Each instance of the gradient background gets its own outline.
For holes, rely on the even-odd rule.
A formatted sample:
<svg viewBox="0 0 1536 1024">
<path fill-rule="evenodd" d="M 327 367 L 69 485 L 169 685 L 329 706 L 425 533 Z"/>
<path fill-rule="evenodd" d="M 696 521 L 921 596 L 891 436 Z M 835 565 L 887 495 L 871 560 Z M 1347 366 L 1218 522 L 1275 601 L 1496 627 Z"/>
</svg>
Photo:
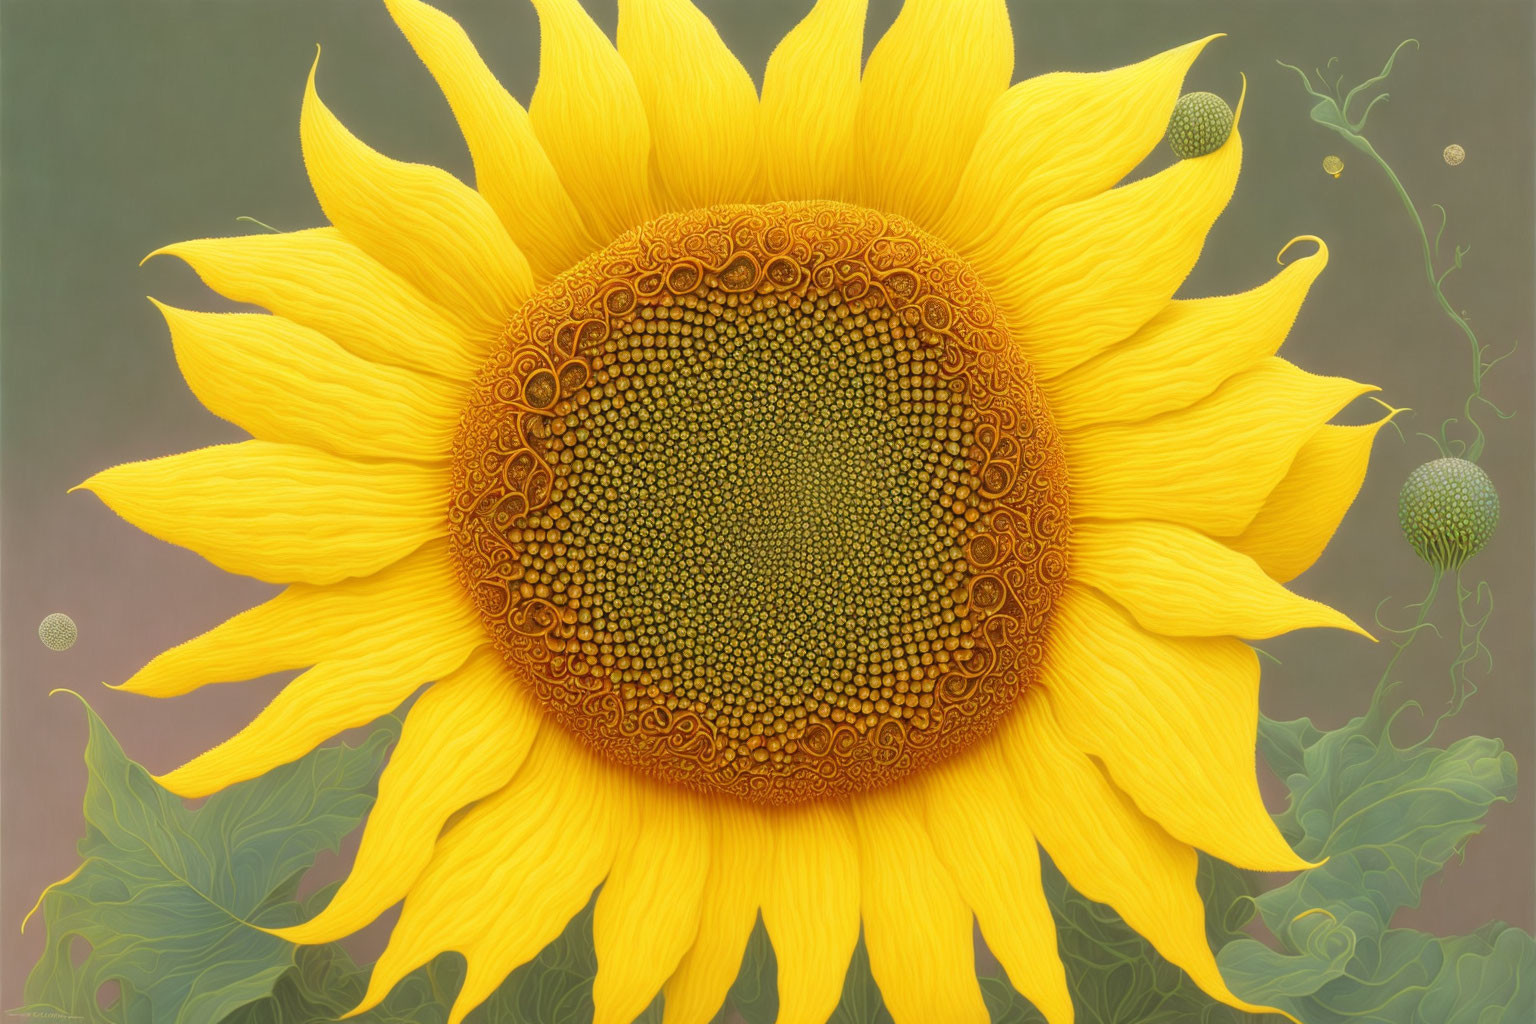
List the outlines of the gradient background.
<svg viewBox="0 0 1536 1024">
<path fill-rule="evenodd" d="M 248 214 L 286 231 L 324 222 L 303 173 L 296 127 L 303 84 L 317 41 L 326 47 L 318 82 L 329 105 L 363 140 L 397 158 L 436 163 L 470 181 L 471 165 L 444 101 L 376 0 L 2 0 L 0 87 L 3 91 L 2 287 L 3 647 L 0 751 L 3 755 L 3 884 L 0 888 L 0 1007 L 14 1007 L 44 938 L 38 921 L 21 937 L 15 929 L 42 887 L 72 871 L 82 830 L 84 716 L 55 686 L 86 693 L 132 755 L 156 772 L 169 769 L 240 728 L 291 674 L 160 701 L 106 692 L 156 653 L 273 594 L 277 588 L 229 575 L 120 521 L 88 494 L 64 491 L 105 466 L 243 437 L 200 407 L 179 378 L 163 323 L 143 295 L 194 308 L 231 309 L 173 258 L 135 267 L 144 253 L 174 240 L 257 230 L 233 219 Z M 1379 383 L 1384 399 L 1419 411 L 1403 423 L 1410 440 L 1382 431 L 1364 490 L 1322 562 L 1294 585 L 1367 624 L 1382 598 L 1388 623 L 1406 624 L 1404 605 L 1422 596 L 1429 576 L 1397 532 L 1394 500 L 1406 473 L 1436 453 L 1412 433 L 1457 412 L 1468 389 L 1468 347 L 1428 292 L 1417 237 L 1383 175 L 1307 116 L 1310 102 L 1277 58 L 1309 68 L 1335 56 L 1352 83 L 1374 74 L 1400 39 L 1417 36 L 1424 49 L 1404 51 L 1367 131 L 1434 226 L 1433 201 L 1451 211 L 1444 245 L 1470 244 L 1467 267 L 1447 281 L 1449 297 L 1497 353 L 1518 340 L 1521 349 L 1490 376 L 1485 392 L 1519 415 L 1505 423 L 1487 415 L 1485 465 L 1502 492 L 1503 519 L 1494 541 L 1467 571 L 1490 582 L 1497 609 L 1485 636 L 1495 667 L 1442 741 L 1473 732 L 1502 737 L 1526 773 L 1516 802 L 1495 807 L 1459 862 L 1428 884 L 1422 907 L 1399 914 L 1397 924 L 1459 934 L 1495 917 L 1532 928 L 1532 645 L 1532 5 L 1524 2 L 1013 2 L 1018 76 L 1119 66 L 1216 30 L 1231 33 L 1202 56 L 1187 86 L 1237 98 L 1239 70 L 1248 74 L 1243 179 L 1181 295 L 1247 290 L 1275 273 L 1274 254 L 1293 236 L 1316 232 L 1330 243 L 1332 263 L 1314 287 L 1283 354 L 1312 371 Z M 1308 716 L 1329 728 L 1362 711 L 1390 650 L 1349 634 L 1312 631 L 1268 642 L 1262 705 L 1272 717 Z M 435 0 L 462 21 L 511 92 L 526 103 L 536 77 L 537 24 L 524 0 Z M 810 6 L 810 0 L 703 0 L 727 42 L 757 77 L 774 43 Z M 1408 693 L 1434 712 L 1447 698 L 1451 642 L 1427 637 L 1403 661 Z M 81 639 L 69 653 L 51 653 L 36 639 L 37 622 L 56 609 L 77 619 Z M 874 0 L 869 27 L 871 42 L 894 16 L 895 0 Z M 1322 156 L 1337 152 L 1347 164 L 1338 181 L 1320 171 Z M 1439 154 L 1452 141 L 1466 147 L 1466 163 L 1449 168 Z M 1340 420 L 1371 420 L 1377 408 L 1361 399 Z M 588 0 L 611 33 L 615 0 Z M 1456 621 L 1442 588 L 1441 629 Z M 1138 175 L 1169 162 L 1164 149 Z M 378 928 L 358 951 L 378 949 Z M 334 876 L 346 856 L 322 864 Z"/>
</svg>

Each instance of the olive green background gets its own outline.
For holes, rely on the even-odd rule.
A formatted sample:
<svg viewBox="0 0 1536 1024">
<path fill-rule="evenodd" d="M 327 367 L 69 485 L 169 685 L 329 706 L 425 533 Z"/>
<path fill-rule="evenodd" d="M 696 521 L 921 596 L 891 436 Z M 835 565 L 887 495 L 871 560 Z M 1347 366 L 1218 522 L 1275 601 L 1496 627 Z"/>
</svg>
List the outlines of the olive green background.
<svg viewBox="0 0 1536 1024">
<path fill-rule="evenodd" d="M 22 980 L 40 950 L 41 929 L 15 930 L 41 888 L 72 870 L 82 821 L 84 718 L 73 701 L 46 697 L 53 686 L 86 693 L 134 757 L 162 772 L 232 733 L 269 699 L 288 675 L 157 701 L 104 691 L 160 651 L 275 592 L 133 530 L 73 485 L 105 466 L 241 437 L 199 406 L 179 378 L 162 321 L 143 295 L 194 308 L 232 309 L 170 258 L 135 266 L 145 253 L 171 240 L 254 231 L 237 214 L 290 230 L 323 222 L 303 173 L 297 134 L 298 103 L 316 42 L 325 45 L 319 85 L 331 108 L 368 143 L 398 158 L 436 163 L 469 180 L 470 164 L 446 106 L 377 0 L 3 0 L 0 4 L 0 210 L 3 545 L 0 729 L 3 886 L 0 890 L 0 1007 L 19 1005 Z M 1445 933 L 1467 931 L 1495 916 L 1532 928 L 1532 424 L 1532 5 L 1524 2 L 1067 2 L 1013 3 L 1018 76 L 1118 66 L 1217 30 L 1231 34 L 1206 50 L 1188 84 L 1236 98 L 1240 71 L 1248 74 L 1243 179 L 1181 295 L 1247 290 L 1275 273 L 1275 254 L 1293 235 L 1321 234 L 1333 253 L 1282 353 L 1311 371 L 1376 382 L 1389 403 L 1413 407 L 1404 444 L 1390 428 L 1380 435 L 1365 488 L 1324 559 L 1294 586 L 1368 624 L 1380 600 L 1386 622 L 1401 625 L 1429 578 L 1396 531 L 1395 495 L 1406 474 L 1435 451 L 1414 433 L 1459 410 L 1471 360 L 1464 340 L 1433 303 L 1411 223 L 1380 172 L 1307 117 L 1309 99 L 1276 58 L 1310 67 L 1335 56 L 1351 82 L 1373 75 L 1400 39 L 1417 36 L 1424 48 L 1405 51 L 1366 130 L 1430 219 L 1436 200 L 1451 212 L 1445 242 L 1472 246 L 1465 270 L 1448 279 L 1447 292 L 1494 351 L 1522 347 L 1489 378 L 1487 392 L 1517 416 L 1487 419 L 1486 467 L 1502 491 L 1503 521 L 1492 545 L 1466 571 L 1489 582 L 1497 606 L 1486 635 L 1494 667 L 1473 670 L 1481 691 L 1441 738 L 1476 732 L 1504 738 L 1524 772 L 1519 800 L 1488 815 L 1486 830 L 1398 922 Z M 1312 631 L 1268 642 L 1262 703 L 1268 714 L 1336 725 L 1362 710 L 1390 651 L 1349 634 Z M 526 0 L 437 0 L 463 22 L 512 93 L 526 103 L 536 77 L 537 25 Z M 811 0 L 702 3 L 753 75 Z M 1410 693 L 1434 712 L 1446 700 L 1454 632 L 1417 643 L 1401 669 Z M 78 620 L 80 643 L 59 655 L 37 642 L 36 623 L 57 609 Z M 870 40 L 894 17 L 894 2 L 872 3 Z M 1466 163 L 1449 168 L 1439 154 L 1452 141 L 1466 147 Z M 614 0 L 592 0 L 593 11 L 611 32 Z M 1337 181 L 1319 168 L 1329 152 L 1347 164 Z M 1362 399 L 1341 418 L 1362 423 L 1376 409 Z M 1443 602 L 1434 621 L 1452 628 L 1455 613 Z M 1138 174 L 1168 163 L 1161 151 Z"/>
</svg>

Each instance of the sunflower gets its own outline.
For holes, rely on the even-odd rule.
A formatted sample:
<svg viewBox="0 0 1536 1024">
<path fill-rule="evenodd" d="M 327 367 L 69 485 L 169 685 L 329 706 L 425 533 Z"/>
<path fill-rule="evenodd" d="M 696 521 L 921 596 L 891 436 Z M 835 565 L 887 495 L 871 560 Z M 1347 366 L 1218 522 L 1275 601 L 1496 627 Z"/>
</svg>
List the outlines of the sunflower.
<svg viewBox="0 0 1536 1024">
<path fill-rule="evenodd" d="M 247 728 L 159 780 L 193 798 L 262 773 L 398 706 L 416 692 L 347 880 L 316 918 L 278 933 L 300 944 L 333 941 L 405 902 L 358 1013 L 443 950 L 469 964 L 449 1020 L 457 1023 L 595 897 L 596 1022 L 624 1024 L 663 993 L 667 1024 L 707 1021 L 722 1003 L 759 914 L 776 951 L 781 1024 L 816 1024 L 833 1012 L 860 932 L 888 1009 L 900 1023 L 986 1021 L 973 963 L 973 921 L 1017 988 L 1054 1024 L 1073 1018 L 1035 844 L 1085 896 L 1108 904 L 1216 1000 L 1255 1011 L 1224 984 L 1205 939 L 1196 849 L 1249 869 L 1304 869 L 1263 808 L 1254 772 L 1259 666 L 1248 640 L 1306 627 L 1359 627 L 1282 586 L 1315 561 L 1359 488 L 1377 427 L 1326 423 L 1368 386 L 1309 374 L 1274 356 L 1327 255 L 1321 242 L 1248 293 L 1172 300 L 1235 186 L 1242 147 L 1236 126 L 1214 150 L 1120 185 L 1163 137 L 1186 73 L 1209 38 L 1100 74 L 1047 74 L 1012 85 L 1012 34 L 1003 0 L 909 0 L 862 68 L 863 0 L 821 0 L 773 51 L 760 89 L 689 0 L 620 0 L 616 48 L 573 0 L 539 0 L 542 74 L 526 111 L 500 87 L 456 22 L 418 0 L 386 0 L 388 10 L 445 92 L 475 161 L 475 189 L 434 168 L 388 160 L 348 133 L 308 85 L 300 115 L 304 160 L 330 227 L 168 245 L 218 292 L 271 313 L 210 314 L 163 307 L 180 369 L 197 398 L 254 439 L 111 468 L 82 484 L 132 524 L 237 573 L 288 585 L 278 596 L 156 657 L 121 687 L 155 697 L 304 667 Z"/>
</svg>

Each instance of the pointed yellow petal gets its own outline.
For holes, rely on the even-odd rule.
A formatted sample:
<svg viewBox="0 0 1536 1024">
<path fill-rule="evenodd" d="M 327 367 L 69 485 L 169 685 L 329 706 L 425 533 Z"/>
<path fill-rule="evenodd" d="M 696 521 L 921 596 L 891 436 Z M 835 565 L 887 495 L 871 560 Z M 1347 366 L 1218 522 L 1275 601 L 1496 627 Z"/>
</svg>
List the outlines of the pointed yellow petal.
<svg viewBox="0 0 1536 1024">
<path fill-rule="evenodd" d="M 1359 394 L 1376 389 L 1344 378 L 1312 376 L 1280 358 L 1271 357 L 1233 377 L 1200 403 L 1137 423 L 1111 424 L 1061 432 L 1072 477 L 1072 502 L 1074 515 L 1113 518 L 1158 518 L 1182 523 L 1221 537 L 1241 533 L 1287 471 L 1298 450 L 1320 425 Z"/>
<path fill-rule="evenodd" d="M 893 1018 L 898 1021 L 944 1021 L 948 1024 L 986 1023 L 989 1019 L 976 977 L 971 913 L 952 882 L 943 873 L 933 871 L 937 856 L 923 822 L 922 796 L 910 786 L 882 790 L 852 801 L 859 838 L 864 933 L 871 973 Z"/>
<path fill-rule="evenodd" d="M 267 602 L 240 613 L 216 627 L 156 656 L 117 689 L 153 697 L 180 696 L 205 684 L 249 679 L 330 659 L 346 659 L 365 653 L 383 636 L 396 630 L 401 609 L 428 603 L 458 607 L 464 603 L 446 539 L 431 540 L 397 562 L 372 575 L 322 586 L 294 584 Z"/>
<path fill-rule="evenodd" d="M 366 994 L 351 1016 L 376 1006 L 402 978 L 443 951 L 453 949 L 465 954 L 469 969 L 448 1018 L 454 1024 L 487 998 L 512 970 L 536 956 L 586 904 L 611 867 L 619 840 L 632 832 L 635 819 L 626 777 L 599 761 L 562 730 L 550 727 L 539 731 L 524 764 L 505 788 L 475 804 L 440 836 L 431 861 L 410 890 L 387 947 L 375 965 Z"/>
<path fill-rule="evenodd" d="M 301 141 L 306 168 L 321 208 L 342 233 L 376 260 L 410 282 L 434 301 L 484 354 L 498 337 L 510 316 L 533 289 L 530 268 L 487 203 L 475 192 L 438 168 L 391 160 L 371 149 L 351 134 L 319 99 L 314 85 L 318 59 L 310 72 L 301 113 Z"/>
<path fill-rule="evenodd" d="M 150 255 L 171 254 L 187 262 L 209 287 L 234 300 L 260 306 L 288 320 L 319 331 L 349 351 L 369 361 L 462 379 L 472 376 L 483 360 L 483 339 L 471 343 L 442 310 L 331 227 L 280 234 L 264 234 L 188 241 L 166 246 Z"/>
<path fill-rule="evenodd" d="M 593 988 L 594 1024 L 629 1024 L 647 1008 L 697 936 L 704 882 L 709 872 L 710 831 L 704 803 L 694 794 L 648 782 L 637 787 L 640 799 L 636 831 L 625 839 L 597 901 L 592 924 L 598 969 Z"/>
<path fill-rule="evenodd" d="M 1233 638 L 1169 638 L 1145 632 L 1121 610 L 1086 587 L 1070 587 L 1053 608 L 1052 638 L 1045 679 L 1049 704 L 1066 737 L 1081 750 L 1101 759 L 1115 783 L 1174 837 L 1240 867 L 1270 871 L 1290 871 L 1312 866 L 1291 852 L 1260 798 L 1255 765 L 1260 673 L 1256 655 L 1249 646 Z"/>
<path fill-rule="evenodd" d="M 460 384 L 362 360 L 315 331 L 274 316 L 259 314 L 210 314 L 176 309 L 152 300 L 167 320 L 178 365 L 194 395 L 212 412 L 242 427 L 259 439 L 308 445 L 345 456 L 436 461 L 447 460 L 465 396 Z"/>
<path fill-rule="evenodd" d="M 1165 305 L 1196 263 L 1208 230 L 1231 197 L 1238 176 L 1242 147 L 1236 123 L 1226 143 L 1212 154 L 1180 162 L 1149 177 L 1055 209 L 1039 217 L 1009 246 L 975 265 L 993 285 L 993 296 L 1039 374 L 1050 379 L 1130 336 Z"/>
<path fill-rule="evenodd" d="M 1326 605 L 1295 595 L 1263 573 L 1254 560 L 1195 530 L 1174 524 L 1142 520 L 1112 521 L 1086 520 L 1075 523 L 1072 539 L 1072 578 L 1100 589 L 1126 608 L 1143 628 L 1169 636 L 1235 636 L 1253 639 L 1270 637 L 1301 628 L 1328 627 L 1344 629 L 1370 636 L 1346 616 Z"/>
<path fill-rule="evenodd" d="M 894 23 L 869 56 L 861 86 L 846 177 L 849 189 L 862 204 L 910 217 L 920 225 L 932 224 L 948 205 L 994 101 L 1007 89 L 1013 68 L 1013 37 L 1004 0 L 906 0 Z"/>
<path fill-rule="evenodd" d="M 844 169 L 858 101 L 867 0 L 819 0 L 805 18 L 783 38 L 770 56 L 764 75 L 761 100 L 762 150 L 770 198 L 778 200 L 845 198 L 840 188 L 845 179 Z"/>
<path fill-rule="evenodd" d="M 402 898 L 430 860 L 442 826 L 456 810 L 505 786 L 525 759 L 542 715 L 521 683 L 512 677 L 498 654 L 487 645 L 474 653 L 460 668 L 426 690 L 408 712 L 400 738 L 379 781 L 378 798 L 369 815 L 355 861 L 348 876 L 325 909 L 306 923 L 273 932 L 296 945 L 328 942 L 357 931 Z"/>
<path fill-rule="evenodd" d="M 1274 579 L 1282 583 L 1291 580 L 1311 566 L 1322 553 L 1363 484 L 1376 432 L 1390 419 L 1390 415 L 1375 423 L 1358 426 L 1323 425 L 1303 444 L 1289 470 L 1242 534 L 1226 541 L 1229 547 L 1254 559 Z"/>
<path fill-rule="evenodd" d="M 272 582 L 329 583 L 373 573 L 446 531 L 447 483 L 443 470 L 402 463 L 358 463 L 309 448 L 263 441 L 246 441 L 111 467 L 77 486 L 95 494 L 117 514 L 150 535 L 193 550 L 224 570 Z"/>
<path fill-rule="evenodd" d="M 776 811 L 770 817 L 775 835 L 774 854 L 766 878 L 761 914 L 777 957 L 779 1024 L 824 1024 L 840 1002 L 845 975 L 859 936 L 860 874 L 856 833 L 848 809 L 843 805 L 814 803 L 802 808 Z"/>
<path fill-rule="evenodd" d="M 474 162 L 477 189 L 494 210 L 518 249 L 527 257 L 536 280 L 541 282 L 577 263 L 596 248 L 576 208 L 535 135 L 529 116 L 496 80 L 456 20 L 418 0 L 386 0 L 391 15 L 440 86 L 460 126 Z"/>
<path fill-rule="evenodd" d="M 1073 1011 L 1063 964 L 1058 953 L 1055 925 L 1041 885 L 1040 868 L 1035 839 L 1027 826 L 1014 779 L 995 741 L 987 740 L 933 769 L 922 778 L 928 829 L 935 851 L 967 904 L 973 910 L 987 945 L 1007 972 L 1010 984 L 1033 1003 L 1050 1024 L 1072 1024 Z M 1063 629 L 1059 624 L 1052 636 L 1060 636 Z"/>
<path fill-rule="evenodd" d="M 688 0 L 619 0 L 617 43 L 643 101 L 651 133 L 658 197 L 670 209 L 683 210 L 729 202 L 750 202 L 757 199 L 760 156 L 757 93 L 750 76 L 720 38 L 711 21 Z"/>
<path fill-rule="evenodd" d="M 1237 295 L 1170 302 L 1130 338 L 1049 382 L 1052 413 L 1059 427 L 1071 430 L 1102 423 L 1144 420 L 1156 414 L 1188 406 L 1210 394 L 1219 384 L 1276 352 L 1284 340 L 1311 285 L 1326 264 L 1328 251 L 1319 241 L 1318 253 L 1294 261 L 1263 286 Z"/>
<path fill-rule="evenodd" d="M 767 867 L 772 859 L 773 836 L 764 817 L 751 806 L 723 800 L 710 807 L 711 839 L 708 876 L 704 886 L 698 930 L 692 945 L 665 986 L 663 1024 L 706 1024 L 714 1018 L 739 972 L 746 946 L 756 921 Z"/>
<path fill-rule="evenodd" d="M 1000 732 L 1000 742 L 1017 774 L 1020 796 L 1030 827 L 1068 881 L 1087 898 L 1108 904 L 1167 959 L 1185 970 L 1200 988 L 1223 1003 L 1258 1014 L 1270 1010 L 1239 1000 L 1225 985 L 1207 943 L 1202 902 L 1195 885 L 1198 862 L 1194 850 L 1169 836 L 1108 781 L 1094 764 L 1063 737 L 1042 694 L 1028 693 Z"/>
<path fill-rule="evenodd" d="M 1014 85 L 994 102 L 949 207 L 934 230 L 970 258 L 998 267 L 1016 249 L 1023 233 L 1044 213 L 1107 190 L 1137 166 L 1163 138 L 1184 77 L 1197 56 L 1216 35 L 1166 51 L 1131 66 L 1090 74 L 1060 72 L 1037 76 Z"/>
<path fill-rule="evenodd" d="M 655 216 L 656 209 L 649 185 L 650 132 L 645 109 L 630 69 L 576 0 L 533 0 L 540 19 L 540 76 L 528 110 L 539 140 L 599 245 L 606 245 L 619 234 Z"/>
<path fill-rule="evenodd" d="M 420 686 L 455 670 L 484 638 L 482 626 L 465 599 L 457 602 L 419 601 L 400 607 L 401 618 L 392 633 L 376 638 L 365 653 L 343 659 L 327 660 L 295 678 L 247 726 L 222 743 L 156 780 L 169 790 L 188 799 L 203 796 L 300 758 L 324 741 L 349 728 L 367 724 L 395 707 Z"/>
</svg>

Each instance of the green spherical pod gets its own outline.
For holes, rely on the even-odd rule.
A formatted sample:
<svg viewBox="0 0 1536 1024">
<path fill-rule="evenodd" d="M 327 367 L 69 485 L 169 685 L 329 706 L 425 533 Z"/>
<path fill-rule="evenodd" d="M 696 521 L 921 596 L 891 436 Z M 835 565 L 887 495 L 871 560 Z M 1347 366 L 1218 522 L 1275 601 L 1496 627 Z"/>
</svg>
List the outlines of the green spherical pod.
<svg viewBox="0 0 1536 1024">
<path fill-rule="evenodd" d="M 1206 155 L 1218 149 L 1227 141 L 1233 127 L 1234 115 L 1232 110 L 1220 96 L 1209 92 L 1192 92 L 1179 97 L 1171 117 L 1166 135 L 1173 152 L 1183 160 Z"/>
<path fill-rule="evenodd" d="M 1404 484 L 1399 496 L 1399 519 L 1405 536 L 1421 558 L 1440 569 L 1456 569 L 1487 544 L 1499 520 L 1499 502 L 1497 492 L 1487 473 L 1474 463 L 1460 458 L 1449 457 L 1433 460 L 1415 469 Z"/>
<path fill-rule="evenodd" d="M 46 616 L 39 625 L 38 632 L 40 640 L 51 650 L 59 652 L 65 651 L 72 647 L 78 636 L 77 626 L 69 615 L 59 612 L 55 612 Z"/>
</svg>

